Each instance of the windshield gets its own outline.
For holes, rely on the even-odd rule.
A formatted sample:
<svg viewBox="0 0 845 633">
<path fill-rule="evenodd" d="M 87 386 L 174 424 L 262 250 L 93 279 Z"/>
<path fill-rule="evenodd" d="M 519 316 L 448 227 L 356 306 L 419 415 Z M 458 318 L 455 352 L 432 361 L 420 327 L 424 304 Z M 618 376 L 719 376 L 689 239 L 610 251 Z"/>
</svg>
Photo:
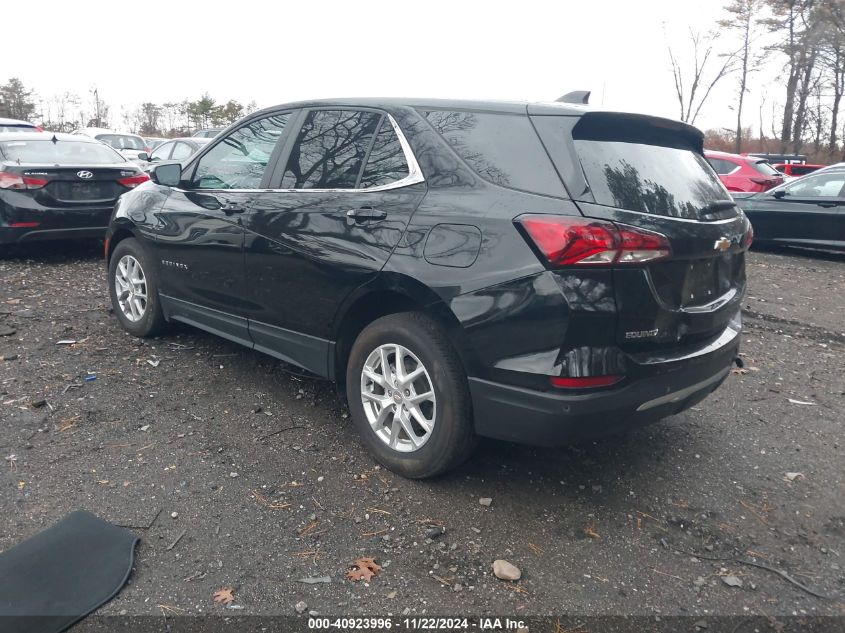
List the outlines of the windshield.
<svg viewBox="0 0 845 633">
<path fill-rule="evenodd" d="M 56 141 L 55 143 L 50 140 L 17 140 L 0 142 L 0 153 L 7 160 L 25 163 L 59 165 L 63 164 L 84 165 L 111 164 L 125 162 L 125 158 L 110 148 L 94 142 L 74 141 Z"/>
<path fill-rule="evenodd" d="M 123 149 L 138 150 L 143 151 L 147 148 L 141 137 L 131 135 L 109 134 L 102 134 L 95 137 L 99 140 L 118 150 Z"/>
<path fill-rule="evenodd" d="M 40 132 L 37 128 L 33 126 L 24 124 L 0 124 L 0 133 L 35 132 Z"/>
<path fill-rule="evenodd" d="M 729 199 L 727 192 L 702 155 L 690 149 L 628 142 L 601 140 L 575 140 L 576 151 L 596 202 L 603 205 L 651 214 L 690 219 L 699 219 L 703 209 L 715 201 Z"/>
</svg>

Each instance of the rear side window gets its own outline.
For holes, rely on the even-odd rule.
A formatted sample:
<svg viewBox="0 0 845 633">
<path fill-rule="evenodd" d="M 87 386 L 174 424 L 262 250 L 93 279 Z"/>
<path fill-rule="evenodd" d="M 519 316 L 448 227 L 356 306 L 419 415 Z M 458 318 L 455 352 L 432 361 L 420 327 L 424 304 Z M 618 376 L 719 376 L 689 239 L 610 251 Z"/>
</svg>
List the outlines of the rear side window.
<svg viewBox="0 0 845 633">
<path fill-rule="evenodd" d="M 315 110 L 309 112 L 291 151 L 282 180 L 282 189 L 352 189 L 356 187 L 365 157 L 369 149 L 381 115 L 375 112 L 340 110 Z"/>
<path fill-rule="evenodd" d="M 428 121 L 452 147 L 459 156 L 482 178 L 497 185 L 559 197 L 566 197 L 565 190 L 528 117 L 516 114 L 479 113 L 473 112 L 432 110 L 424 113 Z"/>
<path fill-rule="evenodd" d="M 403 149 L 389 119 L 385 116 L 382 120 L 379 130 L 374 139 L 360 183 L 360 188 L 367 188 L 387 185 L 407 177 L 410 173 Z"/>
<path fill-rule="evenodd" d="M 70 141 L 35 140 L 31 141 L 16 140 L 12 141 L 0 142 L 0 156 L 12 161 L 37 164 L 58 165 L 68 164 L 79 165 L 113 164 L 126 162 L 125 158 L 109 147 L 93 141 L 88 142 Z"/>
</svg>

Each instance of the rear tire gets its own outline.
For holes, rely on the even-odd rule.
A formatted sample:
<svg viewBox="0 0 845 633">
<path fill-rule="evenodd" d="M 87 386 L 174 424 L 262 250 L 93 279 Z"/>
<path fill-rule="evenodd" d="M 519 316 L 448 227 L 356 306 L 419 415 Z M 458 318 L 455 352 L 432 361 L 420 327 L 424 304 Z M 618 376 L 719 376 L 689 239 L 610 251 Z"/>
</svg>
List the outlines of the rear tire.
<svg viewBox="0 0 845 633">
<path fill-rule="evenodd" d="M 438 324 L 422 313 L 405 312 L 379 318 L 362 331 L 353 345 L 347 366 L 346 391 L 352 418 L 365 444 L 376 460 L 395 473 L 414 479 L 432 477 L 455 468 L 469 457 L 477 443 L 472 421 L 471 403 L 466 375 L 457 353 Z"/>
<path fill-rule="evenodd" d="M 161 309 L 157 282 L 152 261 L 136 238 L 127 238 L 118 243 L 113 252 L 110 260 L 108 281 L 113 310 L 123 328 L 132 335 L 145 338 L 155 336 L 163 330 L 166 322 Z"/>
</svg>

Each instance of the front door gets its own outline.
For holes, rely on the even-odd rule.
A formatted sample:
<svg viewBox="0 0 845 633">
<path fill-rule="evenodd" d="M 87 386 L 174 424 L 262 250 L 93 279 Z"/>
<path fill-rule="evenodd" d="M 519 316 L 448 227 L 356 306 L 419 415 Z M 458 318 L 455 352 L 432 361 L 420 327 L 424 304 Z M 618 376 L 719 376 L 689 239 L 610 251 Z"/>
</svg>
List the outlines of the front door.
<svg viewBox="0 0 845 633">
<path fill-rule="evenodd" d="M 814 246 L 829 242 L 845 243 L 845 224 L 841 220 L 845 207 L 845 172 L 834 171 L 807 176 L 754 201 L 752 221 L 756 240 Z"/>
<path fill-rule="evenodd" d="M 426 190 L 412 153 L 403 147 L 396 124 L 387 114 L 372 110 L 313 109 L 301 114 L 302 126 L 289 141 L 271 186 L 279 187 L 278 193 L 261 205 L 255 204 L 245 218 L 246 242 L 247 298 L 253 309 L 248 315 L 254 347 L 323 375 L 327 373 L 332 324 L 341 303 L 355 289 L 376 275 L 384 266 Z"/>
<path fill-rule="evenodd" d="M 163 309 L 168 317 L 198 325 L 230 339 L 250 344 L 245 315 L 245 276 L 243 250 L 244 234 L 243 217 L 261 195 L 261 187 L 269 176 L 268 168 L 289 115 L 281 114 L 252 120 L 218 140 L 185 170 L 183 186 L 174 188 L 157 216 L 156 250 L 162 273 L 160 288 Z"/>
</svg>

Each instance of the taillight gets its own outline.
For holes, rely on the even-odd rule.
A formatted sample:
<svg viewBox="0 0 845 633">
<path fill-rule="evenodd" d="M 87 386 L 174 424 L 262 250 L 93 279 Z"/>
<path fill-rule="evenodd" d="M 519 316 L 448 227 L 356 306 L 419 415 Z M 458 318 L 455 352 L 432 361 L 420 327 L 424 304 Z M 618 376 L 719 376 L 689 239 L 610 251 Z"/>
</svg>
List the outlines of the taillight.
<svg viewBox="0 0 845 633">
<path fill-rule="evenodd" d="M 145 174 L 139 174 L 128 177 L 119 179 L 118 182 L 122 185 L 129 188 L 133 188 L 145 182 L 150 180 L 149 175 Z"/>
<path fill-rule="evenodd" d="M 607 221 L 579 217 L 540 215 L 519 216 L 515 221 L 522 227 L 537 249 L 551 266 L 633 264 L 657 260 L 669 256 L 671 251 L 668 239 L 661 234 Z"/>
<path fill-rule="evenodd" d="M 760 185 L 769 186 L 773 186 L 782 182 L 782 178 L 778 177 L 766 178 L 751 177 L 750 180 L 755 183 Z"/>
<path fill-rule="evenodd" d="M 43 187 L 48 184 L 48 179 L 36 178 L 29 176 L 23 176 L 19 174 L 0 171 L 0 189 L 37 189 Z"/>
</svg>

